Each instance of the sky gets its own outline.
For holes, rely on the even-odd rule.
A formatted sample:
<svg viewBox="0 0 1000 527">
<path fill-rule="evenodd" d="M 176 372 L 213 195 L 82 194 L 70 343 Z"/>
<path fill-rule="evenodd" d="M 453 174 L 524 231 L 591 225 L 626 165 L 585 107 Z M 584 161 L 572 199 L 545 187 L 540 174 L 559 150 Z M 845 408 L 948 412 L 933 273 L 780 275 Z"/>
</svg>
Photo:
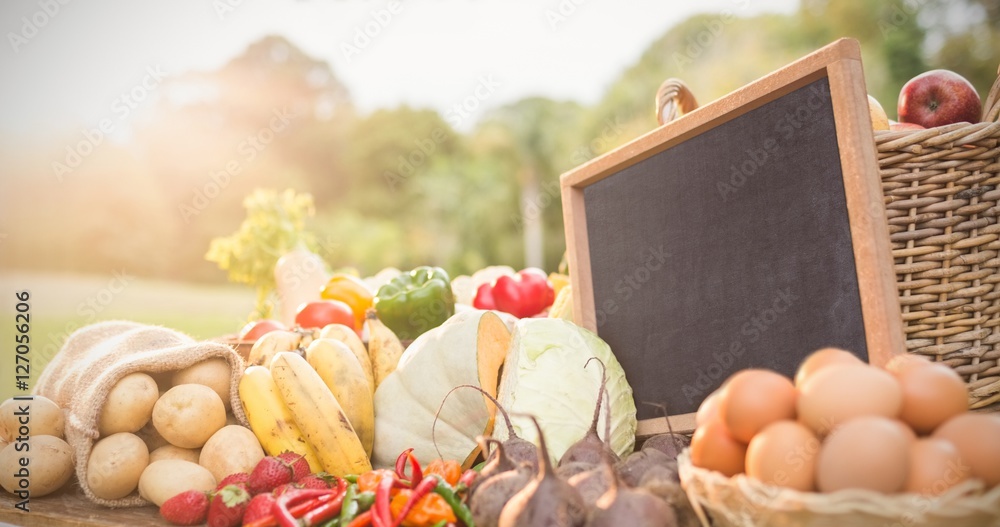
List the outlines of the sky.
<svg viewBox="0 0 1000 527">
<path fill-rule="evenodd" d="M 479 95 L 475 114 L 534 94 L 592 104 L 627 67 L 635 63 L 647 46 L 673 25 L 695 13 L 730 11 L 742 17 L 762 12 L 792 12 L 797 0 L 704 0 L 698 3 L 669 0 L 432 0 L 421 1 L 357 0 L 106 0 L 94 3 L 76 0 L 4 1 L 0 7 L 0 26 L 6 38 L 0 54 L 0 113 L 0 131 L 31 136 L 73 126 L 92 126 L 120 110 L 122 96 L 144 84 L 154 93 L 158 76 L 218 68 L 260 37 L 280 33 L 311 56 L 328 61 L 362 112 L 403 104 L 433 108 L 444 114 L 470 96 Z M 458 127 L 467 129 L 475 120 L 474 114 Z"/>
</svg>

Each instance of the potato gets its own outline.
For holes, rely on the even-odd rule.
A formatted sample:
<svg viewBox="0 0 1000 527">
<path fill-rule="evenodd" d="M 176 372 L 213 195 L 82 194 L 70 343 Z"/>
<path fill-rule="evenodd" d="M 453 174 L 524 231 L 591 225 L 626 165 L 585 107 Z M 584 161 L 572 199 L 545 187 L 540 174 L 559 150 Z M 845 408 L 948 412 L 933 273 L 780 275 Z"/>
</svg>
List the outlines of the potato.
<svg viewBox="0 0 1000 527">
<path fill-rule="evenodd" d="M 137 488 L 140 476 L 149 463 L 150 456 L 145 442 L 134 434 L 123 432 L 111 435 L 99 440 L 93 447 L 88 460 L 87 482 L 95 496 L 110 500 L 119 499 L 127 496 Z"/>
<path fill-rule="evenodd" d="M 11 398 L 0 404 L 0 439 L 7 443 L 11 443 L 20 435 L 48 435 L 63 438 L 65 421 L 62 410 L 50 399 L 37 395 L 28 400 L 18 400 Z M 26 424 L 20 421 L 27 419 Z"/>
<path fill-rule="evenodd" d="M 175 459 L 157 460 L 148 465 L 141 475 L 139 481 L 139 492 L 141 497 L 159 506 L 168 499 L 184 491 L 190 490 L 213 491 L 217 483 L 215 479 L 209 471 L 196 463 Z"/>
<path fill-rule="evenodd" d="M 158 399 L 159 393 L 155 380 L 150 376 L 144 373 L 132 373 L 121 378 L 110 391 L 102 407 L 98 420 L 98 429 L 101 436 L 109 436 L 113 434 L 123 432 L 134 433 L 143 428 L 151 418 L 153 407 Z"/>
<path fill-rule="evenodd" d="M 264 452 L 258 440 L 252 431 L 242 426 L 230 425 L 222 428 L 214 434 L 203 446 L 198 463 L 208 469 L 219 482 L 228 475 L 239 472 L 249 473 L 264 456 Z"/>
<path fill-rule="evenodd" d="M 189 461 L 194 463 L 198 463 L 200 455 L 200 449 L 187 449 L 167 444 L 149 453 L 149 460 L 150 463 L 163 459 L 177 459 Z"/>
<path fill-rule="evenodd" d="M 0 486 L 10 493 L 27 490 L 32 498 L 48 495 L 64 486 L 73 475 L 74 460 L 72 448 L 63 439 L 50 435 L 33 435 L 26 442 L 28 448 L 25 452 L 24 443 L 14 442 L 7 445 L 0 453 Z M 17 450 L 20 445 L 22 451 Z M 23 457 L 26 461 L 26 466 L 24 464 Z"/>
<path fill-rule="evenodd" d="M 216 392 L 206 386 L 197 384 L 182 384 L 172 388 L 162 395 L 154 406 L 152 420 L 157 432 L 171 444 L 184 448 L 199 448 L 216 432 L 224 426 L 226 421 L 226 412 L 223 402 Z"/>
<path fill-rule="evenodd" d="M 222 400 L 227 411 L 231 410 L 231 367 L 226 359 L 214 358 L 200 362 L 174 373 L 171 380 L 172 387 L 184 384 L 200 384 L 213 389 Z"/>
</svg>

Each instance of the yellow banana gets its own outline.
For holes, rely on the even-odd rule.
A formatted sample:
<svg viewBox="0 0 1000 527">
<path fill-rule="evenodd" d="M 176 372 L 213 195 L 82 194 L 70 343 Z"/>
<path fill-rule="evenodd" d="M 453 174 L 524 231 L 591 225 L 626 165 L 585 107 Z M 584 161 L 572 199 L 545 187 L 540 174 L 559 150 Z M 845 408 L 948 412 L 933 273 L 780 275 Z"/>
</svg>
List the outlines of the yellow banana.
<svg viewBox="0 0 1000 527">
<path fill-rule="evenodd" d="M 263 366 L 250 366 L 245 370 L 238 387 L 238 393 L 251 429 L 268 455 L 276 456 L 287 450 L 303 455 L 308 462 L 311 471 L 317 472 L 323 469 L 318 457 L 297 426 L 289 409 L 280 395 L 269 370 Z"/>
<path fill-rule="evenodd" d="M 371 455 L 374 437 L 374 411 L 373 396 L 361 365 L 349 347 L 338 340 L 321 338 L 311 343 L 306 352 L 307 362 L 314 368 L 341 406 L 358 436 L 367 454 Z"/>
<path fill-rule="evenodd" d="M 375 383 L 371 359 L 369 354 L 361 340 L 353 329 L 343 324 L 329 324 L 323 328 L 319 338 L 333 339 L 341 342 L 347 345 L 357 359 L 365 373 L 366 378 L 373 394 L 374 392 Z"/>
<path fill-rule="evenodd" d="M 379 320 L 374 310 L 369 309 L 366 315 L 366 322 L 369 336 L 368 351 L 371 357 L 374 377 L 374 385 L 376 389 L 386 377 L 394 371 L 404 350 L 403 346 L 395 333 Z"/>
<path fill-rule="evenodd" d="M 361 474 L 371 470 L 371 463 L 353 427 L 337 400 L 318 374 L 303 357 L 293 352 L 278 352 L 271 363 L 271 372 L 278 390 L 307 441 L 313 447 L 324 470 L 334 475 Z"/>
<path fill-rule="evenodd" d="M 289 331 L 275 330 L 267 333 L 260 337 L 254 344 L 248 356 L 247 363 L 251 365 L 269 366 L 272 358 L 277 352 L 294 350 L 299 347 L 302 341 L 302 334 L 294 331 Z"/>
</svg>

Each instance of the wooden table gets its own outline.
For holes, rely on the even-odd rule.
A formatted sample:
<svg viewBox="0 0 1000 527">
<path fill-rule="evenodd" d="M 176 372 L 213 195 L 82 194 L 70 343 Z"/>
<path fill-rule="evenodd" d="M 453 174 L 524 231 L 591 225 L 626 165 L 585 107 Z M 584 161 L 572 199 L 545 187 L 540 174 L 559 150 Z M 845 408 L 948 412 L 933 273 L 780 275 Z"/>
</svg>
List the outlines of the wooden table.
<svg viewBox="0 0 1000 527">
<path fill-rule="evenodd" d="M 159 516 L 158 508 L 152 505 L 136 508 L 112 509 L 96 505 L 87 500 L 80 488 L 72 483 L 63 489 L 50 495 L 38 498 L 32 498 L 29 503 L 29 512 L 25 513 L 15 508 L 18 499 L 0 489 L 0 523 L 29 527 L 65 527 L 139 525 L 169 526 L 170 524 Z"/>
</svg>

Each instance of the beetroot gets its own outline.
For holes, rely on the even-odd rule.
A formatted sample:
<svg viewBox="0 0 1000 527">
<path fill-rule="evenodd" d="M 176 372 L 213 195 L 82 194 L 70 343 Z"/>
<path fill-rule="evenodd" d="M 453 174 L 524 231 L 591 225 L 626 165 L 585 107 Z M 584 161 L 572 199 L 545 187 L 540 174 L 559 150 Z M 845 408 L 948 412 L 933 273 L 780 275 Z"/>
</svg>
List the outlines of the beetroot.
<svg viewBox="0 0 1000 527">
<path fill-rule="evenodd" d="M 656 449 L 645 449 L 631 453 L 623 460 L 618 463 L 615 468 L 617 475 L 623 483 L 631 487 L 638 487 L 647 472 L 656 467 L 661 467 L 668 468 L 672 466 L 676 468 L 676 462 L 662 452 Z"/>
<path fill-rule="evenodd" d="M 470 498 L 474 496 L 480 487 L 492 478 L 510 471 L 514 471 L 520 466 L 525 467 L 529 478 L 535 473 L 529 464 L 525 464 L 517 465 L 506 455 L 503 443 L 495 439 L 482 436 L 477 436 L 477 442 L 485 453 L 490 450 L 490 445 L 494 446 L 495 451 L 490 460 L 485 463 L 469 490 L 469 494 Z M 494 516 L 498 515 L 503 502 L 501 502 Z"/>
<path fill-rule="evenodd" d="M 598 466 L 577 474 L 568 479 L 568 483 L 575 488 L 580 494 L 588 508 L 592 508 L 600 497 L 607 492 L 610 487 L 610 473 L 602 466 Z"/>
<path fill-rule="evenodd" d="M 437 412 L 432 427 L 432 440 L 436 442 L 434 432 L 441 411 L 449 395 L 460 388 L 470 388 L 478 391 L 493 403 L 504 419 L 508 432 L 508 439 L 503 442 L 505 452 L 509 459 L 516 465 L 527 463 L 535 472 L 538 467 L 537 447 L 532 443 L 517 436 L 507 412 L 493 396 L 480 387 L 473 385 L 465 384 L 454 387 L 445 395 Z M 483 454 L 487 462 L 493 461 L 493 457 L 497 451 L 489 452 L 484 450 Z"/>
<path fill-rule="evenodd" d="M 682 450 L 690 444 L 690 439 L 684 435 L 673 431 L 666 406 L 662 404 L 645 403 L 660 408 L 663 413 L 667 424 L 668 432 L 655 435 L 648 438 L 644 441 L 641 448 L 642 450 L 653 449 L 658 450 L 675 460 Z"/>
<path fill-rule="evenodd" d="M 590 428 L 580 440 L 569 447 L 558 462 L 560 466 L 568 463 L 581 462 L 596 464 L 601 463 L 605 455 L 609 455 L 616 462 L 618 457 L 611 448 L 609 444 L 600 438 L 597 429 L 600 414 L 600 410 L 606 394 L 607 375 L 604 363 L 596 357 L 590 357 L 584 367 L 588 366 L 591 360 L 595 360 L 600 364 L 602 371 L 602 380 L 600 385 L 592 423 Z M 610 440 L 610 433 L 606 433 L 607 439 Z M 610 422 L 610 414 L 607 421 Z"/>
<path fill-rule="evenodd" d="M 581 527 L 587 519 L 585 506 L 578 492 L 565 481 L 557 477 L 554 473 L 545 442 L 544 436 L 534 416 L 529 416 L 532 420 L 539 434 L 538 464 L 539 469 L 535 477 L 519 492 L 512 497 L 503 508 L 499 517 L 498 527 Z"/>
<path fill-rule="evenodd" d="M 523 464 L 512 470 L 508 470 L 492 475 L 470 490 L 469 505 L 476 527 L 497 527 L 500 515 L 506 504 L 532 480 L 533 473 L 529 465 Z"/>
<path fill-rule="evenodd" d="M 587 519 L 586 527 L 616 527 L 624 525 L 639 527 L 677 527 L 677 519 L 672 507 L 663 500 L 643 489 L 630 489 L 621 485 L 611 469 L 610 458 L 603 468 L 609 476 L 609 488 L 596 502 Z"/>
</svg>

